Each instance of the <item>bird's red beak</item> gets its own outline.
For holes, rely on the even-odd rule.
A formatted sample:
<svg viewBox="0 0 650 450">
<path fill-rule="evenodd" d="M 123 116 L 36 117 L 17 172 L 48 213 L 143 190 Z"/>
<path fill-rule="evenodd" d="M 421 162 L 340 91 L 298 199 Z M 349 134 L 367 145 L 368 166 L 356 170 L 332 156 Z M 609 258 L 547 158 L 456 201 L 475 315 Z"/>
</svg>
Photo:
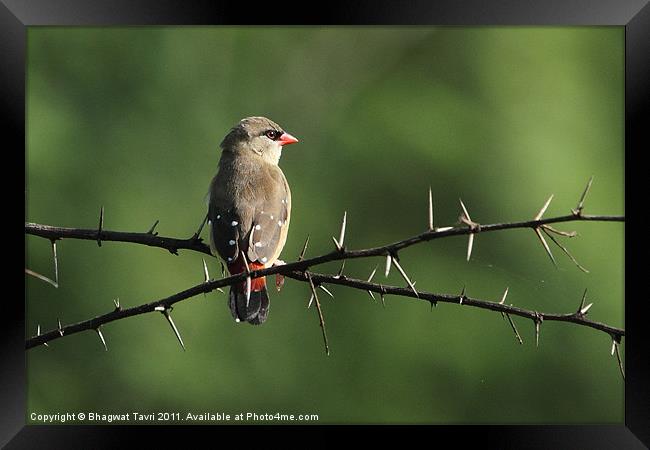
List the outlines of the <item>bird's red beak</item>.
<svg viewBox="0 0 650 450">
<path fill-rule="evenodd" d="M 299 142 L 298 139 L 291 135 L 285 132 L 280 137 L 278 141 L 280 144 L 282 146 Z"/>
</svg>

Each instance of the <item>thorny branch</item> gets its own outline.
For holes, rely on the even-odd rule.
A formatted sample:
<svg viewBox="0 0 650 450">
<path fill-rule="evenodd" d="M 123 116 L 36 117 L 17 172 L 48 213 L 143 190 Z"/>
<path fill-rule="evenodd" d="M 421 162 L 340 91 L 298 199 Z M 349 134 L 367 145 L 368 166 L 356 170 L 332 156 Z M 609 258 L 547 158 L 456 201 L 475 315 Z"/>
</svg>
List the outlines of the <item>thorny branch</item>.
<svg viewBox="0 0 650 450">
<path fill-rule="evenodd" d="M 431 293 L 418 290 L 417 296 L 409 287 L 400 287 L 369 282 L 347 277 L 294 270 L 281 272 L 286 276 L 299 281 L 309 283 L 309 275 L 315 285 L 323 283 L 339 285 L 386 295 L 392 295 L 412 298 L 433 304 L 442 303 L 462 304 L 467 306 L 496 311 L 529 319 L 535 321 L 551 321 L 570 322 L 575 324 L 592 328 L 610 334 L 614 340 L 619 339 L 625 336 L 625 330 L 587 319 L 586 315 L 578 312 L 564 314 L 542 313 L 496 302 L 469 297 L 464 294 L 456 295 Z M 162 311 L 181 301 L 227 286 L 243 281 L 247 275 L 241 274 L 229 277 L 202 283 L 168 297 L 130 308 L 123 309 L 118 306 L 112 311 L 103 315 L 84 321 L 62 327 L 63 335 L 57 329 L 35 336 L 27 340 L 26 345 L 27 350 L 34 347 L 61 337 L 87 330 L 93 330 L 104 324 L 129 317 L 156 311 Z M 250 276 L 267 274 L 274 268 L 252 271 Z"/>
<path fill-rule="evenodd" d="M 394 295 L 429 302 L 433 308 L 438 303 L 452 303 L 499 312 L 507 318 L 519 342 L 523 342 L 510 316 L 518 316 L 532 321 L 535 327 L 536 343 L 538 343 L 540 324 L 545 321 L 567 322 L 592 328 L 609 334 L 612 340 L 621 373 L 624 377 L 624 372 L 618 348 L 626 330 L 588 319 L 586 315 L 592 304 L 584 306 L 586 291 L 576 312 L 564 314 L 548 313 L 528 310 L 504 303 L 507 291 L 499 302 L 473 298 L 465 296 L 465 290 L 459 295 L 431 293 L 417 290 L 399 262 L 399 251 L 419 243 L 452 236 L 469 235 L 467 259 L 470 259 L 475 235 L 502 230 L 530 228 L 534 231 L 554 264 L 555 260 L 541 232 L 545 234 L 582 270 L 586 271 L 564 247 L 550 233 L 573 238 L 575 233 L 556 230 L 551 224 L 581 221 L 624 222 L 625 216 L 599 215 L 583 215 L 584 201 L 592 182 L 591 178 L 576 208 L 568 215 L 542 219 L 553 197 L 552 195 L 532 220 L 505 223 L 481 224 L 472 221 L 466 207 L 461 200 L 462 213 L 458 220 L 466 226 L 437 228 L 433 226 L 433 204 L 429 190 L 428 228 L 425 232 L 387 245 L 358 250 L 348 250 L 344 245 L 347 213 L 344 214 L 339 239 L 333 238 L 336 248 L 331 252 L 308 259 L 304 258 L 307 241 L 297 261 L 264 269 L 251 271 L 210 281 L 204 261 L 205 282 L 165 298 L 123 310 L 117 300 L 113 311 L 84 321 L 58 328 L 41 334 L 39 324 L 37 335 L 26 340 L 26 349 L 42 345 L 61 337 L 87 330 L 95 330 L 99 335 L 105 348 L 106 343 L 100 329 L 101 325 L 128 317 L 158 311 L 162 311 L 184 349 L 183 341 L 170 315 L 173 305 L 181 301 L 216 290 L 223 292 L 221 288 L 255 278 L 275 274 L 282 275 L 310 284 L 312 296 L 317 298 L 316 289 L 320 288 L 331 295 L 323 284 L 335 284 L 366 291 L 375 299 L 373 292 L 380 295 L 383 303 L 385 295 Z M 100 214 L 100 223 L 97 229 L 62 228 L 32 223 L 25 223 L 25 233 L 49 239 L 55 248 L 56 240 L 75 239 L 102 241 L 127 242 L 161 248 L 175 254 L 182 249 L 211 255 L 210 249 L 199 237 L 200 230 L 188 239 L 164 237 L 153 231 L 158 221 L 146 233 L 109 231 L 102 228 L 104 212 L 103 207 Z M 343 265 L 337 275 L 321 274 L 310 271 L 311 267 L 334 261 L 340 261 L 344 264 L 347 259 L 365 258 L 378 256 L 386 258 L 386 277 L 392 264 L 396 267 L 409 287 L 390 286 L 371 282 L 375 269 L 367 282 L 343 275 Z M 322 311 L 317 307 L 327 355 L 329 351 Z M 26 269 L 27 274 L 34 273 Z"/>
<path fill-rule="evenodd" d="M 527 228 L 534 229 L 544 225 L 578 221 L 625 222 L 625 216 L 593 215 L 567 215 L 544 219 L 494 224 L 481 225 L 479 230 L 461 227 L 446 227 L 424 232 L 415 236 L 383 246 L 368 249 L 342 252 L 338 250 L 307 260 L 297 261 L 294 268 L 302 268 L 331 261 L 377 256 L 384 256 L 388 253 L 398 251 L 419 243 L 441 238 L 452 236 L 468 235 L 474 233 L 484 233 L 502 230 Z M 138 244 L 165 249 L 172 253 L 177 255 L 179 250 L 190 250 L 211 255 L 209 247 L 200 238 L 194 237 L 183 239 L 159 236 L 155 234 L 136 232 L 125 232 L 101 230 L 101 242 L 113 241 Z M 98 229 L 65 228 L 26 222 L 25 227 L 25 233 L 46 238 L 51 240 L 70 239 L 92 240 L 96 241 L 98 237 Z"/>
</svg>

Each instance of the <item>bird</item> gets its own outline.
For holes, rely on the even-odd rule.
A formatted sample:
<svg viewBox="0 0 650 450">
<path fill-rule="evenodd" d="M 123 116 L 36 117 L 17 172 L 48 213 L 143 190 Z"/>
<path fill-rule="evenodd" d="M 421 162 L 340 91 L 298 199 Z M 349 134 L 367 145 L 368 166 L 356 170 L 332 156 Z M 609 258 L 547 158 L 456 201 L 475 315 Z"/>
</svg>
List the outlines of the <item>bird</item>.
<svg viewBox="0 0 650 450">
<path fill-rule="evenodd" d="M 278 259 L 286 242 L 291 214 L 291 193 L 286 177 L 278 165 L 284 145 L 297 143 L 298 139 L 286 132 L 276 123 L 266 117 L 254 116 L 242 119 L 227 133 L 220 144 L 221 153 L 216 174 L 211 181 L 207 197 L 209 235 L 211 253 L 224 261 L 231 275 L 270 267 L 283 262 Z M 228 299 L 229 308 L 235 321 L 259 325 L 266 321 L 270 306 L 265 277 L 260 277 L 231 286 Z"/>
</svg>

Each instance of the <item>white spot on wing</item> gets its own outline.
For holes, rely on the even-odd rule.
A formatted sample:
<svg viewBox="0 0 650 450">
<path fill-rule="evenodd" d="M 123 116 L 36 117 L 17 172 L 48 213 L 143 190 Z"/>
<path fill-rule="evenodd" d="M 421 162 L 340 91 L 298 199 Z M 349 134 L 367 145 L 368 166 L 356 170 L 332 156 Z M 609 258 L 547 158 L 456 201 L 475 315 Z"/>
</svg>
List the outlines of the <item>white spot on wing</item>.
<svg viewBox="0 0 650 450">
<path fill-rule="evenodd" d="M 278 222 L 278 226 L 282 226 L 282 222 L 280 219 Z"/>
<path fill-rule="evenodd" d="M 227 258 L 228 262 L 230 262 L 234 259 L 231 257 L 229 257 Z"/>
<path fill-rule="evenodd" d="M 234 227 L 238 225 L 238 222 L 236 221 L 232 221 L 231 223 L 232 224 L 230 225 Z"/>
<path fill-rule="evenodd" d="M 256 247 L 261 247 L 262 245 L 262 243 L 260 242 L 255 242 L 254 245 Z"/>
<path fill-rule="evenodd" d="M 229 245 L 233 246 L 234 244 L 235 246 L 235 242 L 234 240 L 230 240 L 229 243 Z"/>
<path fill-rule="evenodd" d="M 267 262 L 268 258 L 266 257 L 264 257 L 260 260 L 264 263 Z"/>
<path fill-rule="evenodd" d="M 221 217 L 221 215 L 219 214 L 215 217 L 218 219 L 222 218 Z"/>
<path fill-rule="evenodd" d="M 256 230 L 260 230 L 261 229 L 261 225 L 257 224 L 255 227 Z"/>
</svg>

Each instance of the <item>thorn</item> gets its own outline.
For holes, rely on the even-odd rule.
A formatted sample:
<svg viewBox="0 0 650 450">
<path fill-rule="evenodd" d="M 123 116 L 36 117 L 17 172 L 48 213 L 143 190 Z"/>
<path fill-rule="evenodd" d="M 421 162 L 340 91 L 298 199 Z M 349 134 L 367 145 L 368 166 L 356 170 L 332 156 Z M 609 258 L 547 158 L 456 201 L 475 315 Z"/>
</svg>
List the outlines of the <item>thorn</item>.
<svg viewBox="0 0 650 450">
<path fill-rule="evenodd" d="M 159 233 L 154 233 L 154 231 L 159 222 L 159 220 L 156 220 L 149 230 L 148 229 L 147 234 L 151 234 L 156 235 Z"/>
<path fill-rule="evenodd" d="M 385 297 L 383 291 L 380 295 L 381 300 L 382 304 L 382 305 L 385 309 L 386 306 L 385 301 Z"/>
<path fill-rule="evenodd" d="M 61 322 L 59 318 L 57 318 L 58 327 L 58 331 L 61 337 L 62 336 L 64 335 L 64 332 L 62 328 Z"/>
<path fill-rule="evenodd" d="M 58 286 L 56 282 L 45 276 L 26 268 L 25 269 L 25 273 L 50 284 L 56 288 Z"/>
<path fill-rule="evenodd" d="M 346 228 L 347 214 L 345 210 L 344 214 L 341 227 L 340 236 L 338 241 L 340 246 L 343 248 Z"/>
<path fill-rule="evenodd" d="M 347 213 L 345 210 L 344 214 L 341 227 L 339 239 L 337 241 L 333 236 L 332 238 L 339 252 L 340 251 L 344 251 L 344 242 L 346 227 Z"/>
<path fill-rule="evenodd" d="M 461 199 L 459 199 L 461 206 L 463 210 L 463 214 L 459 218 L 460 222 L 464 223 L 469 226 L 471 231 L 478 230 L 480 231 L 480 224 L 477 223 L 472 221 L 470 217 L 467 209 Z M 468 248 L 468 253 L 471 253 L 471 248 Z M 471 242 L 470 245 L 471 247 Z"/>
<path fill-rule="evenodd" d="M 591 187 L 593 180 L 593 175 L 592 175 L 589 180 L 586 187 L 581 196 L 578 204 L 575 210 L 572 210 L 573 214 L 577 216 L 580 216 L 584 206 L 584 202 L 587 195 Z"/>
<path fill-rule="evenodd" d="M 387 276 L 389 275 L 392 261 L 392 256 L 389 252 L 386 257 L 385 273 L 385 277 L 389 277 Z"/>
<path fill-rule="evenodd" d="M 593 303 L 590 303 L 582 309 L 580 310 L 580 314 L 582 315 L 586 315 L 588 311 L 593 305 Z"/>
<path fill-rule="evenodd" d="M 186 350 L 183 341 L 179 332 L 174 322 L 171 317 L 170 310 L 171 309 L 167 308 L 162 307 L 162 308 L 162 312 L 172 328 L 184 352 Z M 161 308 L 161 307 L 157 307 L 156 310 L 160 310 L 157 308 Z"/>
<path fill-rule="evenodd" d="M 371 273 L 368 279 L 367 280 L 368 283 L 370 283 L 374 276 L 377 270 L 377 267 L 379 266 L 376 266 Z M 371 298 L 376 302 L 376 299 L 373 292 L 371 290 L 367 290 L 368 293 Z"/>
<path fill-rule="evenodd" d="M 501 300 L 499 303 L 503 305 L 508 294 L 509 288 L 508 286 L 505 290 Z"/>
<path fill-rule="evenodd" d="M 442 227 L 438 228 L 433 229 L 437 232 L 442 232 L 450 230 L 454 228 L 455 227 Z"/>
<path fill-rule="evenodd" d="M 392 262 L 398 270 L 416 296 L 417 297 L 419 298 L 419 295 L 414 286 L 405 272 L 398 262 L 396 257 L 392 257 Z"/>
<path fill-rule="evenodd" d="M 309 234 L 306 239 L 303 247 L 298 259 L 298 261 L 302 261 L 304 258 L 307 247 L 309 242 L 310 236 Z"/>
<path fill-rule="evenodd" d="M 585 288 L 581 301 L 580 306 L 579 305 L 577 312 L 576 310 L 576 314 L 580 314 L 580 313 L 584 307 L 584 305 L 587 293 L 587 288 Z"/>
<path fill-rule="evenodd" d="M 225 278 L 225 267 L 223 263 L 223 262 L 220 261 L 221 269 L 221 277 L 224 278 Z"/>
<path fill-rule="evenodd" d="M 499 304 L 503 305 L 508 294 L 509 288 L 508 286 L 505 290 L 501 300 L 499 303 Z M 505 315 L 504 312 L 501 312 L 502 318 L 505 319 Z"/>
<path fill-rule="evenodd" d="M 251 292 L 251 279 L 252 278 L 248 277 L 246 279 L 246 306 L 248 309 L 249 305 Z"/>
<path fill-rule="evenodd" d="M 206 262 L 204 258 L 202 258 L 204 271 L 205 282 L 207 283 L 209 280 L 210 279 L 208 269 Z"/>
<path fill-rule="evenodd" d="M 330 356 L 330 353 L 326 331 L 324 319 L 321 308 L 319 300 L 317 294 L 313 281 L 309 272 L 307 272 L 307 275 L 312 292 L 312 294 L 315 300 L 318 313 L 319 317 L 319 321 L 322 332 L 324 343 L 326 355 Z"/>
<path fill-rule="evenodd" d="M 374 270 L 372 272 L 367 280 L 367 282 L 371 282 L 371 281 L 373 278 L 376 272 L 377 268 L 377 265 Z"/>
<path fill-rule="evenodd" d="M 343 272 L 345 265 L 346 260 L 344 259 L 342 262 L 341 266 L 335 278 L 341 278 L 343 276 Z"/>
<path fill-rule="evenodd" d="M 474 233 L 470 233 L 468 237 L 467 257 L 467 261 L 469 262 L 471 256 L 473 245 L 474 237 Z"/>
<path fill-rule="evenodd" d="M 102 206 L 100 210 L 99 225 L 98 223 L 97 240 L 98 245 L 100 248 L 102 244 L 101 239 L 101 234 L 103 229 L 104 219 L 104 206 Z"/>
<path fill-rule="evenodd" d="M 201 232 L 208 218 L 208 214 L 207 212 L 201 223 L 198 229 L 194 234 L 191 239 L 192 240 L 196 240 L 198 239 Z"/>
<path fill-rule="evenodd" d="M 106 342 L 99 326 L 95 330 L 99 336 L 102 342 L 106 352 L 108 349 L 106 343 Z"/>
<path fill-rule="evenodd" d="M 616 344 L 617 344 L 615 339 L 612 339 L 612 345 L 611 352 L 611 356 L 613 356 L 616 348 Z"/>
<path fill-rule="evenodd" d="M 310 308 L 314 299 L 314 295 L 312 294 L 311 294 L 309 302 L 307 308 L 308 309 Z"/>
<path fill-rule="evenodd" d="M 116 310 L 121 310 L 119 297 L 115 299 L 113 299 L 113 302 Z"/>
<path fill-rule="evenodd" d="M 250 276 L 247 276 L 246 279 L 246 306 L 248 309 L 249 305 L 251 292 L 251 280 Z"/>
<path fill-rule="evenodd" d="M 433 212 L 432 192 L 431 187 L 429 187 L 428 196 L 429 205 L 428 212 L 428 227 L 430 231 L 434 231 Z"/>
<path fill-rule="evenodd" d="M 622 361 L 620 354 L 619 347 L 619 343 L 614 340 L 612 341 L 615 342 L 615 350 L 618 363 L 621 374 L 624 380 L 625 380 L 625 374 Z"/>
<path fill-rule="evenodd" d="M 459 304 L 463 305 L 461 304 L 463 304 L 464 297 L 465 299 L 466 286 L 464 285 L 461 292 L 459 296 Z"/>
<path fill-rule="evenodd" d="M 513 321 L 508 313 L 506 313 L 506 316 L 514 332 L 516 337 L 520 344 L 523 344 L 523 340 L 521 338 L 515 325 Z"/>
<path fill-rule="evenodd" d="M 556 234 L 571 238 L 576 237 L 578 232 L 574 231 L 568 232 L 560 230 L 558 230 L 547 224 L 545 224 L 541 226 L 541 227 L 548 231 L 552 232 Z"/>
<path fill-rule="evenodd" d="M 535 317 L 534 321 L 535 325 L 535 331 L 536 347 L 540 346 L 539 345 L 539 339 L 541 322 L 543 321 L 543 317 L 536 311 L 535 312 Z"/>
<path fill-rule="evenodd" d="M 465 219 L 467 219 L 467 221 L 471 222 L 471 218 L 467 210 L 467 209 L 462 201 L 462 199 L 459 199 L 464 215 Z"/>
<path fill-rule="evenodd" d="M 573 256 L 554 236 L 547 232 L 545 228 L 543 227 L 542 226 L 542 231 L 566 254 L 579 269 L 586 273 L 589 273 L 589 270 L 588 270 L 579 264 L 578 262 Z"/>
<path fill-rule="evenodd" d="M 551 252 L 549 247 L 539 229 L 538 227 L 533 228 L 533 229 L 540 240 L 543 246 L 550 258 L 555 267 L 557 267 L 556 261 L 555 260 Z"/>
<path fill-rule="evenodd" d="M 250 269 L 245 255 L 242 249 L 240 252 L 242 259 L 244 263 L 245 269 L 247 274 L 250 274 Z"/>
<path fill-rule="evenodd" d="M 542 216 L 548 207 L 550 203 L 554 196 L 554 194 L 552 194 L 534 218 L 535 221 L 540 220 Z"/>
<path fill-rule="evenodd" d="M 248 309 L 250 299 L 251 289 L 251 285 L 252 281 L 250 276 L 246 276 L 246 305 Z M 250 273 L 250 269 L 244 253 L 243 250 L 240 250 L 241 257 L 244 263 L 245 269 L 246 274 L 249 275 Z"/>
<path fill-rule="evenodd" d="M 57 254 L 56 241 L 52 239 L 52 247 L 54 263 L 55 275 L 55 279 L 56 287 L 58 288 L 59 283 L 58 266 L 58 258 Z"/>
<path fill-rule="evenodd" d="M 320 284 L 317 286 L 326 293 L 333 299 L 334 299 L 334 296 L 324 285 Z"/>
<path fill-rule="evenodd" d="M 41 335 L 40 328 L 40 324 L 38 324 L 37 329 L 37 336 L 40 336 Z M 46 342 L 44 342 L 43 345 L 47 347 L 49 347 L 48 343 Z"/>
</svg>

